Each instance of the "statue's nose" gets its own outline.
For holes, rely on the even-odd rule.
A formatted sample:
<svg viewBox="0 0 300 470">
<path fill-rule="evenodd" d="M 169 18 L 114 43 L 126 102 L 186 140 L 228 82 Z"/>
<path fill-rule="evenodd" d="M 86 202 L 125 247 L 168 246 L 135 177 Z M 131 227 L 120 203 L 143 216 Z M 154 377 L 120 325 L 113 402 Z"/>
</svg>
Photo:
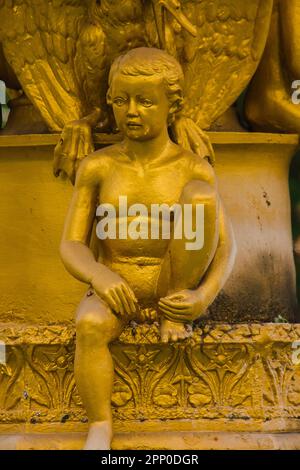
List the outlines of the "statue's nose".
<svg viewBox="0 0 300 470">
<path fill-rule="evenodd" d="M 130 117 L 137 116 L 138 114 L 137 106 L 135 100 L 131 99 L 129 102 L 129 104 L 127 112 L 127 116 Z"/>
</svg>

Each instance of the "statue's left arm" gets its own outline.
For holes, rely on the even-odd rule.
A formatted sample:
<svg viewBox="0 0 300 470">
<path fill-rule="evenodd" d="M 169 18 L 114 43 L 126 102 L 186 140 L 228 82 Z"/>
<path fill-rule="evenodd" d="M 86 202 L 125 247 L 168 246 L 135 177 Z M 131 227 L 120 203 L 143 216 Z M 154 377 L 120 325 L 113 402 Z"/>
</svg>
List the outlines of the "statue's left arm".
<svg viewBox="0 0 300 470">
<path fill-rule="evenodd" d="M 220 202 L 219 227 L 219 240 L 215 255 L 205 275 L 198 288 L 194 290 L 186 289 L 171 295 L 160 300 L 159 304 L 164 313 L 167 311 L 166 317 L 170 320 L 177 322 L 186 322 L 195 320 L 205 314 L 208 308 L 213 302 L 225 284 L 232 270 L 235 258 L 236 250 L 236 246 L 233 232 L 231 224 L 226 214 L 222 202 Z"/>
<path fill-rule="evenodd" d="M 200 298 L 204 300 L 204 307 L 211 305 L 225 284 L 231 273 L 235 259 L 236 251 L 236 244 L 231 223 L 227 216 L 222 202 L 220 202 L 220 232 L 218 246 L 214 257 L 202 282 L 196 292 L 200 294 Z M 206 312 L 200 311 L 199 316 Z"/>
</svg>

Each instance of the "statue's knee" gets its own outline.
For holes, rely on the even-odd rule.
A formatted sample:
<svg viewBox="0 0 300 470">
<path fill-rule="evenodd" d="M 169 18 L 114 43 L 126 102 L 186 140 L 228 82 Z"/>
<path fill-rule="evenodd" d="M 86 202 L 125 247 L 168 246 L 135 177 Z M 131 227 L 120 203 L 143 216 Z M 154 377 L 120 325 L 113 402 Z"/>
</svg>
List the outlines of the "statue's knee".
<svg viewBox="0 0 300 470">
<path fill-rule="evenodd" d="M 97 312 L 90 311 L 84 315 L 78 321 L 76 325 L 76 332 L 77 342 L 90 345 L 97 344 L 108 344 L 113 338 L 113 331 L 112 322 L 106 314 L 102 316 Z"/>
<path fill-rule="evenodd" d="M 208 204 L 215 203 L 217 198 L 216 189 L 211 185 L 206 182 L 194 180 L 186 184 L 182 192 L 182 203 L 187 204 Z"/>
</svg>

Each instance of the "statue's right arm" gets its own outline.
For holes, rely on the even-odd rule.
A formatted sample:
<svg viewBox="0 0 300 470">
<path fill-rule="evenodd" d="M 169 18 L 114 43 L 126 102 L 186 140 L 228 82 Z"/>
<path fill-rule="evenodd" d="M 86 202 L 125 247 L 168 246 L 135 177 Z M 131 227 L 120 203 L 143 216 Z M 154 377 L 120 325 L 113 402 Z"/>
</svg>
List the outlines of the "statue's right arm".
<svg viewBox="0 0 300 470">
<path fill-rule="evenodd" d="M 65 224 L 60 249 L 61 258 L 66 268 L 75 278 L 92 286 L 98 296 L 104 300 L 110 306 L 114 313 L 122 315 L 133 315 L 136 311 L 136 303 L 137 301 L 133 292 L 127 283 L 116 273 L 112 271 L 105 265 L 97 262 L 92 251 L 89 247 L 89 241 L 98 202 L 99 186 L 102 178 L 101 174 L 106 168 L 99 168 L 99 159 L 88 156 L 81 164 L 77 175 L 74 192 L 70 205 Z"/>
<path fill-rule="evenodd" d="M 99 183 L 97 181 L 97 175 L 99 175 L 99 170 L 97 170 L 97 161 L 87 157 L 81 164 L 77 174 L 75 186 L 65 223 L 60 249 L 61 258 L 67 270 L 77 279 L 91 285 L 93 277 L 99 274 L 101 266 L 96 260 L 93 253 L 89 247 L 89 239 L 95 216 L 98 194 Z"/>
</svg>

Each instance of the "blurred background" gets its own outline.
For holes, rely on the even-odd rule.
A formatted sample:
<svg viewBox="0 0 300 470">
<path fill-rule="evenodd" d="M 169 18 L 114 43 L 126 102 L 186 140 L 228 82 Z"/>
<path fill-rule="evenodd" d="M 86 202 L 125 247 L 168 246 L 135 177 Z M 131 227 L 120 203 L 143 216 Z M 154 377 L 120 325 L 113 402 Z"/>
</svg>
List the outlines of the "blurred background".
<svg viewBox="0 0 300 470">
<path fill-rule="evenodd" d="M 9 112 L 9 109 L 7 105 L 8 99 L 4 82 L 3 83 L 0 79 L 0 127 L 3 128 L 6 124 Z"/>
<path fill-rule="evenodd" d="M 290 171 L 290 189 L 292 205 L 292 223 L 294 242 L 294 252 L 296 265 L 297 275 L 297 289 L 299 304 L 300 302 L 300 149 L 295 156 L 292 163 Z"/>
</svg>

